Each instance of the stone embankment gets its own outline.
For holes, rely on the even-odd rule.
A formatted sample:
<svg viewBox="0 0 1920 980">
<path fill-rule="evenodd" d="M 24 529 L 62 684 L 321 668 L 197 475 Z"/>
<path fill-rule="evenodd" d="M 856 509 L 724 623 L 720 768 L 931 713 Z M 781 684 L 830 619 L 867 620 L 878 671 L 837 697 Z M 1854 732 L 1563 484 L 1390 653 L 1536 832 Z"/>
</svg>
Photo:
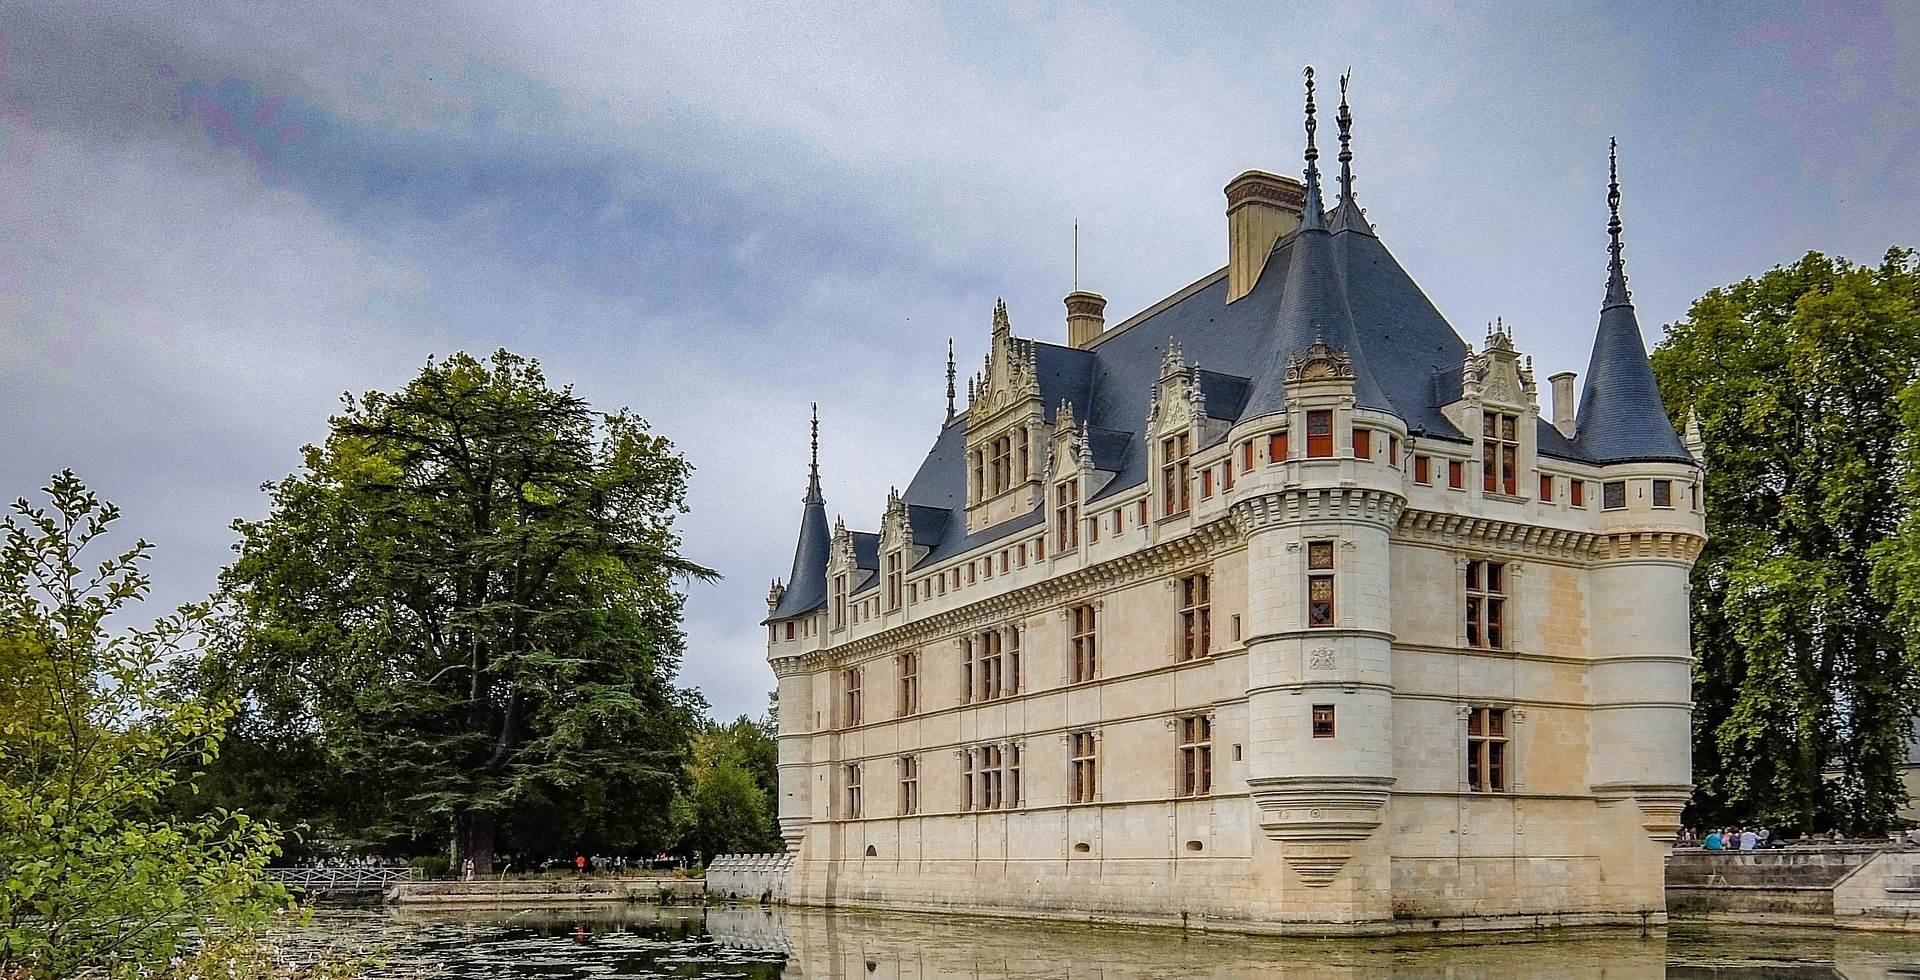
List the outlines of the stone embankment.
<svg viewBox="0 0 1920 980">
<path fill-rule="evenodd" d="M 1670 855 L 1665 873 L 1669 915 L 1675 917 L 1830 926 L 1846 928 L 1920 931 L 1920 850 L 1885 845 L 1845 844 L 1816 846 L 1800 846 L 1745 852 L 1678 849 Z"/>
<path fill-rule="evenodd" d="M 791 855 L 784 853 L 728 854 L 715 857 L 706 867 L 706 895 L 711 899 L 782 902 L 786 899 L 792 868 Z"/>
<path fill-rule="evenodd" d="M 584 875 L 573 877 L 506 878 L 465 881 L 412 881 L 400 883 L 386 894 L 389 901 L 399 904 L 540 904 L 586 902 L 672 902 L 699 901 L 704 888 L 701 880 L 670 875 L 612 877 Z"/>
</svg>

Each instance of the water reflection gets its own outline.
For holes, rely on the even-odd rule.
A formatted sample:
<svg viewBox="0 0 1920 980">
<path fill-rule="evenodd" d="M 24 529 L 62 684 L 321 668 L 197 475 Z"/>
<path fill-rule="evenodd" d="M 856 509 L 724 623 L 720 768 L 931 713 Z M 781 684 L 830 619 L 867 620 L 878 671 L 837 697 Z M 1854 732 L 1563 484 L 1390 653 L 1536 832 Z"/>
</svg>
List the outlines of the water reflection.
<svg viewBox="0 0 1920 980">
<path fill-rule="evenodd" d="M 748 907 L 663 909 L 649 906 L 577 906 L 560 909 L 388 909 L 328 912 L 284 938 L 293 951 L 373 952 L 381 959 L 380 975 L 398 977 L 740 977 L 755 980 L 896 980 L 1054 978 L 1077 980 L 1150 980 L 1156 978 L 1352 977 L 1593 978 L 1847 978 L 1857 980 L 1920 977 L 1920 937 L 1818 930 L 1679 924 L 1669 929 L 1330 940 L 1260 938 L 1086 925 Z"/>
</svg>

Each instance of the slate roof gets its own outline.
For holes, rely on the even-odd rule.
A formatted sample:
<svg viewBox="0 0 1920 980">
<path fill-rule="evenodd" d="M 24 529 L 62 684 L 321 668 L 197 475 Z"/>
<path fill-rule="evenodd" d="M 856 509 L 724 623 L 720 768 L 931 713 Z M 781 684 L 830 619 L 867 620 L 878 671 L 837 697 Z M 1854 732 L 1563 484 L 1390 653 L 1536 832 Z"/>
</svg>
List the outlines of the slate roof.
<svg viewBox="0 0 1920 980">
<path fill-rule="evenodd" d="M 803 515 L 792 568 L 781 599 L 769 616 L 769 620 L 784 619 L 803 614 L 825 604 L 827 596 L 826 570 L 830 541 L 824 497 L 820 492 L 817 471 L 810 479 L 808 492 L 803 501 Z"/>
<path fill-rule="evenodd" d="M 1595 462 L 1660 461 L 1693 463 L 1664 409 L 1630 297 L 1624 267 L 1617 160 L 1610 146 L 1609 209 L 1609 277 L 1595 339 L 1576 417 L 1576 443 Z"/>
<path fill-rule="evenodd" d="M 1148 478 L 1144 425 L 1150 389 L 1158 381 L 1168 341 L 1180 344 L 1186 364 L 1197 365 L 1208 416 L 1244 420 L 1273 412 L 1282 404 L 1278 381 L 1289 356 L 1319 338 L 1348 349 L 1355 365 L 1358 404 L 1393 412 L 1419 437 L 1470 443 L 1439 410 L 1458 398 L 1467 346 L 1388 249 L 1349 194 L 1331 213 L 1317 213 L 1318 179 L 1309 175 L 1311 219 L 1277 242 L 1259 280 L 1247 294 L 1229 305 L 1225 268 L 1194 283 L 1084 350 L 1033 341 L 1041 399 L 1049 421 L 1063 400 L 1072 403 L 1075 419 L 1088 426 L 1096 468 L 1116 474 L 1088 503 L 1136 488 Z M 1579 409 L 1577 438 L 1569 440 L 1544 419 L 1536 427 L 1538 450 L 1545 457 L 1594 463 L 1649 459 L 1691 462 L 1664 411 L 1617 262 L 1618 284 L 1610 284 Z M 1044 524 L 1044 507 L 970 534 L 965 519 L 965 413 L 947 421 L 903 495 L 915 543 L 930 549 L 917 565 L 932 564 Z M 814 546 L 812 505 L 806 513 L 792 583 L 774 619 L 803 612 L 825 603 L 825 545 Z M 877 539 L 859 535 L 860 567 L 877 569 Z M 801 570 L 803 557 L 818 568 Z"/>
</svg>

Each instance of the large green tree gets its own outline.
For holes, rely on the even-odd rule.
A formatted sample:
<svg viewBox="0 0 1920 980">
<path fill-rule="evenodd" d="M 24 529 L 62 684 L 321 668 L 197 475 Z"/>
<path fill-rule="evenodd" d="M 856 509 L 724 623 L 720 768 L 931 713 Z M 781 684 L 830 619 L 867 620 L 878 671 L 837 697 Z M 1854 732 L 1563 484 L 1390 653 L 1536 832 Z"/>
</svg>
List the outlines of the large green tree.
<svg viewBox="0 0 1920 980">
<path fill-rule="evenodd" d="M 729 723 L 704 722 L 695 740 L 690 769 L 691 788 L 681 802 L 681 823 L 687 828 L 682 844 L 687 851 L 698 851 L 704 859 L 721 853 L 760 852 L 778 849 L 779 838 L 773 805 L 778 793 L 778 756 L 772 719 L 755 720 L 743 715 Z"/>
<path fill-rule="evenodd" d="M 1920 270 L 1911 251 L 1895 249 L 1875 268 L 1811 253 L 1795 263 L 1705 294 L 1669 332 L 1652 359 L 1665 399 L 1678 423 L 1696 414 L 1706 440 L 1708 544 L 1693 573 L 1696 792 L 1693 817 L 1704 822 L 1757 821 L 1787 828 L 1873 832 L 1888 826 L 1904 797 L 1897 773 L 1912 723 L 1916 685 L 1913 627 L 1920 614 L 1896 617 L 1895 610 L 1920 608 L 1913 598 L 1919 564 L 1891 545 L 1903 523 L 1911 529 L 1916 412 L 1898 408 L 1920 373 Z"/>
<path fill-rule="evenodd" d="M 527 852 L 566 850 L 594 839 L 639 848 L 665 844 L 671 800 L 682 781 L 699 697 L 671 684 L 682 650 L 680 584 L 713 574 L 681 556 L 675 528 L 691 466 L 629 412 L 598 413 L 570 389 L 551 386 L 535 363 L 501 350 L 484 362 L 463 354 L 430 363 L 402 390 L 346 398 L 324 444 L 306 448 L 304 470 L 272 486 L 269 517 L 236 523 L 239 556 L 221 577 L 221 642 L 205 676 L 243 694 L 261 731 L 317 740 L 340 787 L 351 787 L 356 820 L 365 839 L 425 843 L 453 837 L 457 859 L 490 871 L 498 837 Z"/>
<path fill-rule="evenodd" d="M 169 660 L 195 655 L 204 610 L 189 608 L 147 627 L 119 632 L 108 625 L 111 616 L 136 616 L 150 585 L 141 567 L 151 552 L 144 540 L 125 552 L 90 558 L 120 514 L 69 473 L 58 474 L 45 489 L 49 507 L 18 500 L 0 530 L 0 804 L 0 977 L 251 975 L 268 964 L 246 944 L 252 930 L 288 898 L 263 872 L 277 850 L 273 828 L 239 813 L 215 810 L 193 818 L 168 818 L 162 800 L 214 760 L 231 704 L 175 699 L 166 683 Z"/>
</svg>

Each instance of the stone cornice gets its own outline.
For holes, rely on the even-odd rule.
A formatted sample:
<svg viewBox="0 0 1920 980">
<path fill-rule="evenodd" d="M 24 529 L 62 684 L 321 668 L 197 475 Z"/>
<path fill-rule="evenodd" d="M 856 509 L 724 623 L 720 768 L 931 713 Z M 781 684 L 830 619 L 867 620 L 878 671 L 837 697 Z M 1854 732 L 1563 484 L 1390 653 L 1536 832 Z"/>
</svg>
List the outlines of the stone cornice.
<svg viewBox="0 0 1920 980">
<path fill-rule="evenodd" d="M 1696 559 L 1706 540 L 1699 534 L 1673 529 L 1640 531 L 1594 532 L 1533 524 L 1490 517 L 1411 509 L 1401 514 L 1395 534 L 1398 541 L 1454 547 L 1483 548 L 1502 552 L 1581 562 L 1650 558 L 1667 559 L 1690 563 Z"/>
<path fill-rule="evenodd" d="M 1401 494 L 1376 488 L 1356 486 L 1298 486 L 1245 497 L 1234 501 L 1231 511 L 1232 520 L 1242 535 L 1277 525 L 1313 521 L 1361 521 L 1393 527 L 1400 520 L 1407 501 Z"/>
<path fill-rule="evenodd" d="M 1221 519 L 1200 526 L 1189 533 L 1155 545 L 986 598 L 972 604 L 935 613 L 885 631 L 782 660 L 800 664 L 787 669 L 814 670 L 833 662 L 859 660 L 872 653 L 899 649 L 1006 622 L 1009 618 L 1120 586 L 1148 580 L 1172 570 L 1207 561 L 1240 546 L 1240 538 L 1231 520 Z"/>
</svg>

